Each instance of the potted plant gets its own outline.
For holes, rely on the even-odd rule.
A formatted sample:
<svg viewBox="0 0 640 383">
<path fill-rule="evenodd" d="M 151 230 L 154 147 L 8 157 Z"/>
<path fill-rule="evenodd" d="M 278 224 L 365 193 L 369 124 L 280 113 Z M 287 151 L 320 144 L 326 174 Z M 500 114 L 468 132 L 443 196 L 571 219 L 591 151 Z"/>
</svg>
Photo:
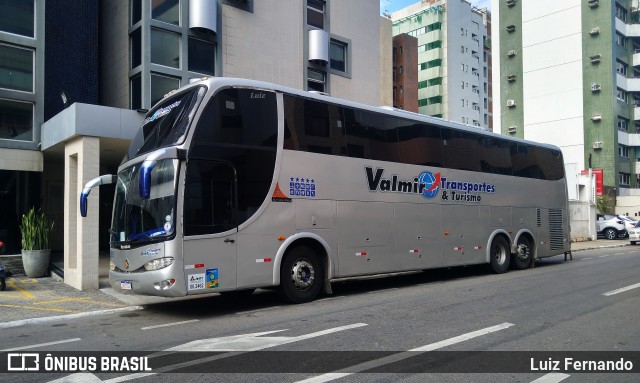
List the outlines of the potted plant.
<svg viewBox="0 0 640 383">
<path fill-rule="evenodd" d="M 53 229 L 54 224 L 50 222 L 45 214 L 42 210 L 35 211 L 33 207 L 28 213 L 23 215 L 20 224 L 22 251 L 22 259 L 24 268 L 26 275 L 32 278 L 42 277 L 47 275 L 51 251 L 49 244 L 50 235 Z"/>
</svg>

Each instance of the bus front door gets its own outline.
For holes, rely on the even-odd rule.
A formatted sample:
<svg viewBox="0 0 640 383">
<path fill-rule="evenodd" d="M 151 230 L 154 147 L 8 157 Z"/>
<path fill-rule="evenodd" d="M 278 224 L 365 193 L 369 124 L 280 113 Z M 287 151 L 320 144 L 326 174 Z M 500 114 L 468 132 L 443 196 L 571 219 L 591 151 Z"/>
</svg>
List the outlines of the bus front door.
<svg viewBox="0 0 640 383">
<path fill-rule="evenodd" d="M 187 286 L 187 294 L 209 293 L 236 289 L 237 284 L 236 274 L 237 262 L 237 178 L 235 168 L 228 163 L 204 159 L 188 159 L 184 191 L 184 238 L 183 247 L 185 275 Z"/>
</svg>

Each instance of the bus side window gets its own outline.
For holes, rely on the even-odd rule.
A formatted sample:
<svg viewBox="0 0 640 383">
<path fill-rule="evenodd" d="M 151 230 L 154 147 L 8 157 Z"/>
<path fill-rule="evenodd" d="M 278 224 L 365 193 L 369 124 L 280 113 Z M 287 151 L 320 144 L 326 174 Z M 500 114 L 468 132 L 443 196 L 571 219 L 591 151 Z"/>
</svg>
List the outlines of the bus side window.
<svg viewBox="0 0 640 383">
<path fill-rule="evenodd" d="M 539 170 L 536 157 L 535 152 L 529 145 L 517 143 L 512 143 L 510 150 L 514 176 L 529 178 L 539 178 Z"/>
<path fill-rule="evenodd" d="M 480 171 L 480 162 L 478 156 L 478 136 L 472 133 L 444 128 L 442 131 L 442 135 L 444 155 L 444 165 L 448 168 L 473 171 Z"/>
<path fill-rule="evenodd" d="M 398 132 L 399 140 L 400 159 L 402 163 L 438 167 L 444 167 L 442 141 L 440 135 L 440 128 L 436 126 L 408 121 L 401 121 Z"/>
<path fill-rule="evenodd" d="M 481 169 L 483 172 L 495 174 L 512 175 L 512 169 L 510 148 L 509 143 L 503 140 L 489 137 L 481 137 L 479 140 L 479 153 Z"/>
</svg>

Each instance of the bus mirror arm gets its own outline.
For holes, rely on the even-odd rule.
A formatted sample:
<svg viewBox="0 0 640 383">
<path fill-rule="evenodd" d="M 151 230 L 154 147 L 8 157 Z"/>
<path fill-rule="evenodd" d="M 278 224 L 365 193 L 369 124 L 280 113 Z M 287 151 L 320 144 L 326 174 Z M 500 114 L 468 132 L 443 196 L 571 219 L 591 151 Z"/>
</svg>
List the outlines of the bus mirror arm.
<svg viewBox="0 0 640 383">
<path fill-rule="evenodd" d="M 106 184 L 111 184 L 116 182 L 116 175 L 104 175 L 95 178 L 85 184 L 80 196 L 80 210 L 82 218 L 87 216 L 88 195 L 94 187 Z"/>
</svg>

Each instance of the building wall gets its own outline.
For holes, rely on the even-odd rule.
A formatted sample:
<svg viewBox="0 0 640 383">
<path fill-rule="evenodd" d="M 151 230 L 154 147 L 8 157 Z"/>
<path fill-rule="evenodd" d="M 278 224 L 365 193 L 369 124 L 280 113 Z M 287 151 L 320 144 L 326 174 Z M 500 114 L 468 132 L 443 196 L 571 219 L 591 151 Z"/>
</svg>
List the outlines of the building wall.
<svg viewBox="0 0 640 383">
<path fill-rule="evenodd" d="M 303 30 L 304 2 L 293 0 L 278 1 L 270 0 L 254 1 L 253 13 L 244 11 L 234 7 L 222 5 L 222 24 L 218 32 L 221 44 L 222 62 L 222 76 L 237 77 L 271 82 L 300 89 L 304 89 L 303 70 L 303 41 L 305 37 Z"/>
<path fill-rule="evenodd" d="M 394 60 L 393 71 L 394 76 L 393 89 L 394 98 L 393 105 L 394 107 L 417 113 L 418 109 L 418 72 L 416 64 L 417 62 L 417 38 L 406 34 L 401 34 L 393 37 L 393 56 Z"/>
<path fill-rule="evenodd" d="M 129 51 L 129 4 L 125 1 L 100 1 L 100 19 L 101 25 L 99 33 L 100 45 L 99 51 L 100 71 L 99 81 L 100 87 L 100 105 L 129 109 L 130 105 L 129 94 L 129 70 L 130 66 Z"/>
<path fill-rule="evenodd" d="M 393 100 L 392 89 L 393 85 L 392 72 L 393 65 L 392 54 L 392 21 L 386 17 L 381 17 L 380 20 L 381 24 L 380 33 L 380 53 L 379 51 L 381 67 L 379 77 L 380 75 L 380 82 L 381 100 L 379 105 L 393 105 Z"/>
</svg>

